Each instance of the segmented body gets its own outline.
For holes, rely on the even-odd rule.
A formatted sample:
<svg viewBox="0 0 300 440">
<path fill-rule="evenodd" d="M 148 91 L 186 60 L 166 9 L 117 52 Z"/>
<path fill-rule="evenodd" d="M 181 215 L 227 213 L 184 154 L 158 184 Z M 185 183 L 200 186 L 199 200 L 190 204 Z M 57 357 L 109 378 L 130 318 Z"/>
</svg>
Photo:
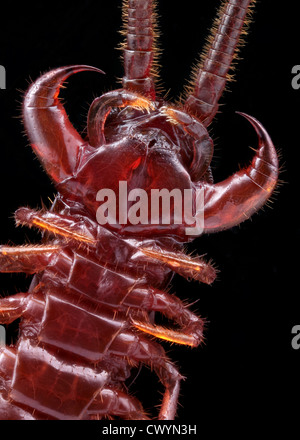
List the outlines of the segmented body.
<svg viewBox="0 0 300 440">
<path fill-rule="evenodd" d="M 171 271 L 158 264 L 149 264 L 138 248 L 141 242 L 121 239 L 81 215 L 84 227 L 88 224 L 92 235 L 97 239 L 97 246 L 88 248 L 64 243 L 59 240 L 53 242 L 62 248 L 48 257 L 48 267 L 39 275 L 35 276 L 23 307 L 22 320 L 17 350 L 8 349 L 2 352 L 1 366 L 5 375 L 5 389 L 11 389 L 9 397 L 19 406 L 13 410 L 9 406 L 2 415 L 4 419 L 13 417 L 26 419 L 30 418 L 87 419 L 94 416 L 103 418 L 107 415 L 134 418 L 144 418 L 144 411 L 135 399 L 122 397 L 122 383 L 129 377 L 132 365 L 139 362 L 145 362 L 160 369 L 164 354 L 158 345 L 142 337 L 131 325 L 131 317 L 157 308 L 163 300 L 158 289 L 167 285 Z M 76 219 L 75 211 L 67 207 L 62 212 Z M 7 363 L 16 364 L 14 374 L 7 367 Z"/>
<path fill-rule="evenodd" d="M 226 1 L 222 3 L 207 50 L 189 91 L 185 103 L 171 106 L 155 94 L 155 17 L 152 0 L 128 0 L 124 5 L 125 22 L 124 69 L 123 88 L 107 93 L 94 101 L 89 110 L 86 139 L 82 139 L 71 124 L 58 97 L 60 87 L 71 74 L 85 70 L 102 73 L 99 69 L 88 66 L 70 66 L 56 69 L 44 75 L 31 85 L 25 96 L 23 108 L 24 123 L 33 148 L 57 188 L 58 195 L 51 211 L 38 211 L 22 208 L 16 212 L 16 223 L 39 229 L 45 233 L 44 243 L 39 246 L 14 247 L 0 246 L 0 271 L 5 272 L 21 272 L 35 274 L 29 292 L 0 299 L 0 323 L 9 323 L 21 316 L 20 333 L 16 346 L 0 349 L 0 419 L 78 419 L 105 418 L 146 419 L 150 417 L 137 399 L 128 394 L 124 384 L 131 374 L 132 366 L 142 364 L 151 366 L 166 389 L 158 419 L 174 419 L 176 412 L 181 375 L 153 337 L 195 347 L 203 340 L 203 321 L 186 307 L 177 297 L 166 292 L 173 272 L 209 284 L 213 282 L 216 275 L 213 266 L 199 257 L 190 257 L 183 252 L 183 244 L 193 238 L 187 232 L 188 221 L 174 222 L 176 203 L 170 206 L 169 224 L 162 222 L 162 207 L 157 222 L 152 223 L 149 210 L 146 215 L 148 221 L 130 224 L 124 221 L 133 205 L 118 199 L 114 221 L 100 225 L 98 220 L 99 190 L 105 188 L 115 194 L 120 194 L 120 182 L 127 182 L 126 196 L 130 190 L 143 189 L 147 195 L 153 190 L 192 191 L 195 219 L 198 215 L 197 193 L 203 191 L 204 215 L 201 233 L 220 231 L 240 223 L 261 207 L 270 196 L 277 182 L 278 166 L 276 151 L 265 129 L 255 118 L 241 114 L 252 123 L 259 137 L 259 146 L 251 164 L 222 182 L 214 184 L 210 167 L 214 147 L 206 128 L 217 112 L 218 104 L 253 1 Z M 176 329 L 159 327 L 150 318 L 153 312 L 159 312 L 178 325 Z"/>
</svg>

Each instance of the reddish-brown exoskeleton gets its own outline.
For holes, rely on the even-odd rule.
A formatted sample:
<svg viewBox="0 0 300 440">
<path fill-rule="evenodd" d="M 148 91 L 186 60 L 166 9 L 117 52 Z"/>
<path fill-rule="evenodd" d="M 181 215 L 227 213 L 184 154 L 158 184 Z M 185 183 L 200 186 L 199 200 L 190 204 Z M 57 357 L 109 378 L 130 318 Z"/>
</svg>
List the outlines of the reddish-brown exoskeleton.
<svg viewBox="0 0 300 440">
<path fill-rule="evenodd" d="M 257 131 L 259 146 L 251 164 L 222 182 L 213 183 L 210 165 L 213 154 L 213 144 L 206 129 L 218 111 L 218 103 L 226 84 L 229 71 L 254 2 L 250 0 L 231 0 L 223 2 L 200 65 L 185 99 L 176 105 L 169 105 L 155 93 L 155 19 L 153 0 L 127 0 L 124 5 L 124 74 L 122 88 L 105 94 L 92 103 L 88 115 L 87 138 L 83 139 L 71 124 L 58 97 L 63 82 L 72 74 L 88 70 L 102 73 L 99 69 L 80 65 L 59 68 L 46 73 L 30 86 L 25 96 L 23 107 L 24 124 L 33 149 L 59 192 L 50 212 L 21 208 L 16 213 L 16 223 L 37 228 L 44 232 L 43 245 L 15 247 L 0 246 L 0 271 L 5 272 L 20 272 L 35 274 L 28 293 L 20 293 L 0 300 L 0 323 L 8 324 L 21 317 L 19 338 L 15 346 L 2 348 L 0 352 L 0 419 L 99 419 L 103 418 L 144 419 L 148 417 L 139 401 L 127 393 L 123 383 L 130 377 L 132 365 L 149 364 L 166 387 L 158 419 L 175 418 L 181 375 L 152 336 L 193 347 L 199 346 L 203 338 L 203 321 L 193 313 L 176 297 L 165 291 L 173 272 L 210 284 L 215 280 L 215 269 L 199 257 L 191 258 L 182 252 L 183 243 L 192 240 L 186 231 L 187 224 L 174 222 L 175 205 L 171 206 L 170 224 L 144 222 L 133 224 L 119 220 L 131 208 L 121 201 L 116 204 L 116 220 L 100 226 L 96 218 L 99 206 L 98 191 L 104 188 L 119 194 L 119 182 L 127 182 L 127 192 L 139 188 L 150 194 L 152 189 L 190 191 L 195 199 L 198 190 L 204 192 L 204 234 L 227 229 L 247 219 L 265 203 L 272 193 L 278 179 L 278 160 L 272 141 L 263 126 L 254 118 L 243 114 Z M 151 321 L 150 314 L 158 311 L 178 325 L 176 329 L 163 328 Z"/>
</svg>

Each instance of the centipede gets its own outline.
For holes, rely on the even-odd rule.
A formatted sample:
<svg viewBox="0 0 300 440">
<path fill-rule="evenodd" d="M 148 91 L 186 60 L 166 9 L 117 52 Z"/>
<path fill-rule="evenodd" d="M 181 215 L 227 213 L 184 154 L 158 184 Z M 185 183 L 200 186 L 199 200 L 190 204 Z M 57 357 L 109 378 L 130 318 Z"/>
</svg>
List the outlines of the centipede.
<svg viewBox="0 0 300 440">
<path fill-rule="evenodd" d="M 22 120 L 30 145 L 56 189 L 56 196 L 50 208 L 34 209 L 22 206 L 15 213 L 15 224 L 40 231 L 42 237 L 39 243 L 16 246 L 4 244 L 0 246 L 0 273 L 23 273 L 32 276 L 28 290 L 0 298 L 0 324 L 9 326 L 19 319 L 19 334 L 13 344 L 0 347 L 0 420 L 96 420 L 111 419 L 134 420 L 173 420 L 177 417 L 181 383 L 184 377 L 171 357 L 179 344 L 200 351 L 205 335 L 206 321 L 169 289 L 174 275 L 209 285 L 215 282 L 217 271 L 208 258 L 188 252 L 188 245 L 197 237 L 233 228 L 250 218 L 270 199 L 278 182 L 279 167 L 277 152 L 267 131 L 257 119 L 245 113 L 239 113 L 255 130 L 259 142 L 250 163 L 221 182 L 214 182 L 211 162 L 214 156 L 214 144 L 208 130 L 219 111 L 220 101 L 232 77 L 232 69 L 237 60 L 253 15 L 256 0 L 222 0 L 200 59 L 192 70 L 188 85 L 176 102 L 168 102 L 159 82 L 158 0 L 122 0 L 122 58 L 124 73 L 119 87 L 95 98 L 89 107 L 85 134 L 80 134 L 71 122 L 60 97 L 60 90 L 71 75 L 86 72 L 101 76 L 104 72 L 98 67 L 78 64 L 55 68 L 43 74 L 29 85 L 22 102 Z M 133 394 L 127 384 L 134 379 L 136 369 L 149 367 L 165 391 L 156 408 L 145 408 L 142 400 Z M 164 347 L 167 342 L 174 344 L 167 354 Z M 189 217 L 182 214 L 187 204 L 190 209 Z"/>
</svg>

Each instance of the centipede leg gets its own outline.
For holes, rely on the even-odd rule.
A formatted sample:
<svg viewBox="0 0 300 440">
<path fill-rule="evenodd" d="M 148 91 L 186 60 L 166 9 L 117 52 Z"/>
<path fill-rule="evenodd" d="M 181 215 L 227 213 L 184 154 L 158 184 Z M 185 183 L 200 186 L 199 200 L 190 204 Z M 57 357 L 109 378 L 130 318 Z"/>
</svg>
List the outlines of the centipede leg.
<svg viewBox="0 0 300 440">
<path fill-rule="evenodd" d="M 60 246 L 50 245 L 43 245 L 39 246 L 20 246 L 14 247 L 4 246 L 0 246 L 0 272 L 4 273 L 21 272 L 28 274 L 34 274 L 42 271 L 49 265 L 52 255 L 60 249 Z"/>
<path fill-rule="evenodd" d="M 137 304 L 142 308 L 151 311 L 159 312 L 168 318 L 173 320 L 180 326 L 179 330 L 172 330 L 154 325 L 147 321 L 142 321 L 133 317 L 132 322 L 135 327 L 144 332 L 159 338 L 180 344 L 187 345 L 194 347 L 198 346 L 203 340 L 203 332 L 204 322 L 202 318 L 196 315 L 187 308 L 181 300 L 174 295 L 155 289 L 136 289 L 129 294 L 126 304 L 131 307 Z"/>
<path fill-rule="evenodd" d="M 164 378 L 165 377 L 164 381 L 166 388 L 163 399 L 159 415 L 159 420 L 173 420 L 176 414 L 179 394 L 180 388 L 180 381 L 182 378 L 176 368 L 170 362 L 164 362 L 160 365 L 156 366 L 156 369 L 161 369 L 161 377 Z"/>
<path fill-rule="evenodd" d="M 104 388 L 95 398 L 87 410 L 87 413 L 83 416 L 92 419 L 100 419 L 114 416 L 126 419 L 139 420 L 148 420 L 148 419 L 139 401 L 135 398 L 124 393 L 118 389 Z"/>
<path fill-rule="evenodd" d="M 0 324 L 8 324 L 21 317 L 26 307 L 28 300 L 28 294 L 24 293 L 19 293 L 15 295 L 0 299 Z"/>
<path fill-rule="evenodd" d="M 43 212 L 23 207 L 18 209 L 15 213 L 16 224 L 29 227 L 29 228 L 34 227 L 44 232 L 46 232 L 58 237 L 61 237 L 67 240 L 79 243 L 91 244 L 95 244 L 94 238 L 88 228 L 84 226 L 81 220 L 74 221 L 74 219 L 64 215 L 51 212 Z"/>
<path fill-rule="evenodd" d="M 148 291 L 142 290 L 133 292 L 128 300 L 132 302 L 144 294 L 144 302 L 149 305 L 147 309 L 160 312 L 180 325 L 180 330 L 176 331 L 154 325 L 149 322 L 143 322 L 132 319 L 133 326 L 146 333 L 168 341 L 186 345 L 195 346 L 199 345 L 203 339 L 203 333 L 204 321 L 189 310 L 184 305 L 179 299 L 165 292 L 162 292 L 155 289 L 150 296 Z M 176 369 L 163 355 L 161 358 L 157 357 L 153 363 L 159 377 L 166 388 L 159 416 L 159 420 L 172 420 L 176 413 L 177 404 L 180 386 L 180 381 L 181 377 Z M 153 345 L 151 345 L 153 351 Z"/>
<path fill-rule="evenodd" d="M 163 348 L 155 342 L 149 340 L 142 335 L 127 331 L 121 333 L 115 338 L 110 347 L 110 351 L 115 355 L 120 356 L 127 356 L 130 361 L 139 362 L 149 365 L 153 368 L 166 389 L 163 399 L 162 406 L 159 415 L 159 420 L 173 420 L 175 416 L 180 386 L 180 380 L 184 378 L 179 373 L 176 368 L 168 359 Z"/>
</svg>

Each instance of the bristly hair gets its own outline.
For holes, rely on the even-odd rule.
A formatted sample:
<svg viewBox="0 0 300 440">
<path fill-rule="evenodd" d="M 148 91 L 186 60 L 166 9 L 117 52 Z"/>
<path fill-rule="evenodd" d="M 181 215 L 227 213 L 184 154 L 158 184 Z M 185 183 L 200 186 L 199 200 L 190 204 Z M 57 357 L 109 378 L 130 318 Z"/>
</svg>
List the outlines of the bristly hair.
<svg viewBox="0 0 300 440">
<path fill-rule="evenodd" d="M 228 0 L 223 0 L 218 10 L 208 37 L 206 38 L 206 42 L 202 51 L 198 63 L 197 60 L 192 69 L 191 77 L 188 82 L 189 83 L 184 86 L 184 90 L 182 94 L 179 99 L 180 104 L 185 101 L 189 95 L 193 94 L 197 80 L 199 72 L 203 67 L 213 43 L 226 8 L 228 4 Z M 251 24 L 256 0 L 251 0 L 250 4 L 249 4 L 245 20 L 241 31 L 239 40 L 237 43 L 231 64 L 230 69 L 226 77 L 226 83 L 234 81 L 234 77 L 233 70 L 234 70 L 238 60 L 240 59 L 239 54 L 240 50 L 245 44 L 245 38 L 248 33 L 250 24 Z"/>
<path fill-rule="evenodd" d="M 160 48 L 158 43 L 160 34 L 159 32 L 158 25 L 157 0 L 152 0 L 152 6 L 151 19 L 153 39 L 152 48 L 152 52 L 153 56 L 151 68 L 150 75 L 153 79 L 157 92 L 162 92 L 162 87 L 160 83 L 159 70 L 160 66 L 158 61 L 161 53 L 162 52 Z M 128 29 L 128 16 L 129 0 L 123 0 L 122 7 L 122 25 L 120 33 L 124 39 L 119 45 L 117 49 L 123 52 L 127 45 L 127 41 L 126 41 Z M 123 54 L 120 59 L 124 60 Z"/>
</svg>

